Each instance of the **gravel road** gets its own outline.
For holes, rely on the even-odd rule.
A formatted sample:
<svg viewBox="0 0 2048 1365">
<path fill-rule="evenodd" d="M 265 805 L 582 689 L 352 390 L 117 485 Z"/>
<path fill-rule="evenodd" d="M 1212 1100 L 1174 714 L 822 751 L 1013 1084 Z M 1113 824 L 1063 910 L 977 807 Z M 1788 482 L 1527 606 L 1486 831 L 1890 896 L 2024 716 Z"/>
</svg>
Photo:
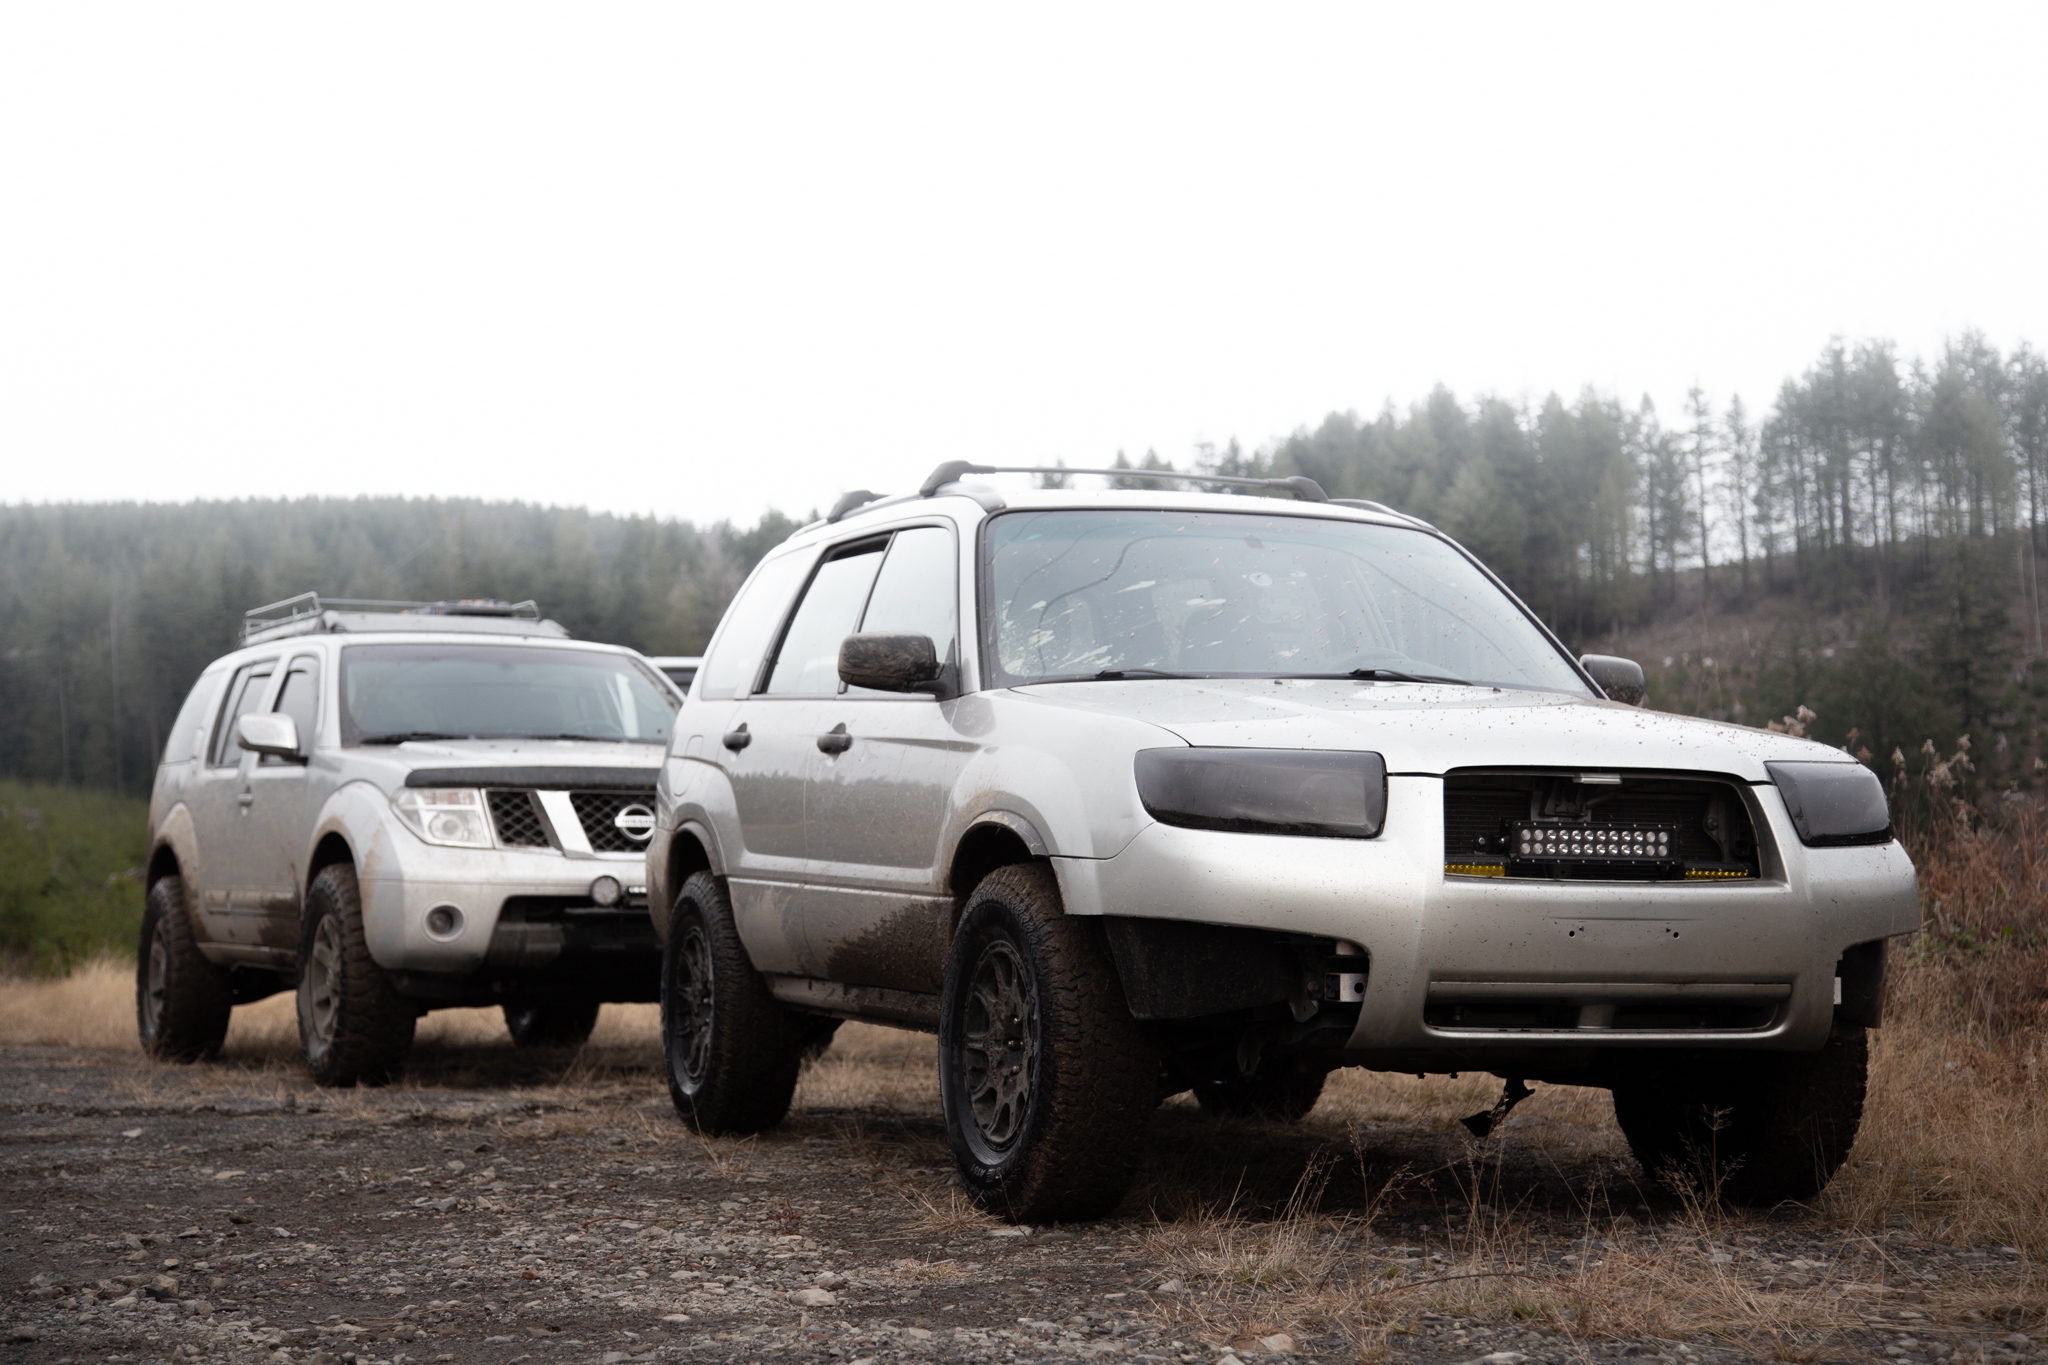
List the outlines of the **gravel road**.
<svg viewBox="0 0 2048 1365">
<path fill-rule="evenodd" d="M 1754 1313 L 1783 1359 L 2037 1360 L 2038 1277 L 2019 1252 L 1856 1235 L 1798 1217 L 1730 1223 L 1718 1231 L 1660 1218 L 1626 1198 L 1588 1216 L 1587 1192 L 1621 1171 L 1611 1150 L 1561 1162 L 1554 1151 L 1500 1162 L 1497 1201 L 1515 1211 L 1481 1249 L 1480 1222 L 1442 1182 L 1414 1181 L 1388 1196 L 1387 1171 L 1420 1169 L 1450 1150 L 1451 1136 L 1382 1128 L 1369 1157 L 1332 1161 L 1331 1128 L 1218 1127 L 1184 1104 L 1162 1111 L 1144 1186 L 1116 1219 L 1073 1228 L 1008 1229 L 968 1211 L 953 1188 L 935 1105 L 802 1104 L 783 1129 L 750 1141 L 702 1142 L 676 1123 L 648 1058 L 621 1065 L 489 1049 L 422 1058 L 404 1087 L 321 1093 L 278 1066 L 159 1067 L 132 1053 L 0 1048 L 0 1258 L 7 1360 L 43 1362 L 274 1361 L 278 1365 L 775 1360 L 862 1365 L 869 1360 L 1426 1361 L 1739 1360 L 1770 1353 L 1739 1329 L 1596 1330 L 1588 1290 L 1604 1264 L 1677 1267 L 1640 1284 L 1723 1281 Z M 1551 1310 L 1445 1300 L 1489 1275 L 1521 1278 L 1528 1303 L 1578 1303 L 1579 1331 Z M 1324 1212 L 1290 1220 L 1288 1198 L 1321 1168 Z"/>
</svg>

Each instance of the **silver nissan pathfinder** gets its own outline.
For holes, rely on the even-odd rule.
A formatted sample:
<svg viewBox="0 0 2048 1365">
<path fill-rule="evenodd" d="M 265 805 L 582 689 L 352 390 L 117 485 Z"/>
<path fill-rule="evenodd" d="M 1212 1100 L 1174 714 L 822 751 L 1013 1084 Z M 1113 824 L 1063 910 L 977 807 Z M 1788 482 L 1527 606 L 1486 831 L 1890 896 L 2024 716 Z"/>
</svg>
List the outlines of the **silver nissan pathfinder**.
<svg viewBox="0 0 2048 1365">
<path fill-rule="evenodd" d="M 304 1059 L 321 1085 L 385 1082 L 404 1066 L 419 1015 L 438 1007 L 498 1005 L 517 1045 L 578 1044 L 591 1032 L 601 1002 L 656 999 L 659 953 L 646 910 L 642 855 L 654 829 L 654 780 L 681 699 L 669 681 L 630 649 L 575 641 L 530 604 L 325 602 L 310 594 L 248 613 L 244 646 L 204 671 L 179 713 L 157 774 L 151 805 L 147 898 L 138 956 L 137 1009 L 141 1040 L 153 1056 L 189 1060 L 211 1055 L 222 1044 L 232 1006 L 295 987 Z"/>
</svg>

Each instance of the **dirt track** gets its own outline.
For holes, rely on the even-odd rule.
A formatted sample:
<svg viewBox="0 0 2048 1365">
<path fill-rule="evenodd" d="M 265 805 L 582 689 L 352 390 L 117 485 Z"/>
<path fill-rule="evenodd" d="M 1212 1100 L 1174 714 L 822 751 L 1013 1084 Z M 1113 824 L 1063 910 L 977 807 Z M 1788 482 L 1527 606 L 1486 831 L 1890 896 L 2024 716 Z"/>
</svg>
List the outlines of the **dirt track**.
<svg viewBox="0 0 2048 1365">
<path fill-rule="evenodd" d="M 2017 1254 L 1843 1234 L 1813 1219 L 1659 1220 L 1635 1198 L 1632 1169 L 1587 1091 L 1530 1102 L 1480 1159 L 1447 1120 L 1487 1083 L 1433 1093 L 1432 1107 L 1359 1080 L 1299 1127 L 1218 1123 L 1181 1101 L 1160 1112 L 1143 1182 L 1117 1217 L 1097 1225 L 1018 1232 L 966 1210 L 956 1194 L 929 1084 L 928 1039 L 850 1027 L 805 1084 L 786 1126 L 749 1142 L 701 1142 L 675 1121 L 648 1046 L 593 1048 L 578 1058 L 461 1041 L 423 1044 L 406 1085 L 380 1091 L 317 1092 L 273 1049 L 194 1068 L 152 1066 L 134 1053 L 24 1047 L 0 1050 L 0 1274 L 9 1290 L 10 1360 L 224 1360 L 437 1362 L 895 1359 L 1212 1361 L 1292 1347 L 1292 1359 L 1465 1361 L 1509 1351 L 1539 1361 L 1604 1357 L 1849 1359 L 2028 1358 L 2037 1279 Z"/>
</svg>

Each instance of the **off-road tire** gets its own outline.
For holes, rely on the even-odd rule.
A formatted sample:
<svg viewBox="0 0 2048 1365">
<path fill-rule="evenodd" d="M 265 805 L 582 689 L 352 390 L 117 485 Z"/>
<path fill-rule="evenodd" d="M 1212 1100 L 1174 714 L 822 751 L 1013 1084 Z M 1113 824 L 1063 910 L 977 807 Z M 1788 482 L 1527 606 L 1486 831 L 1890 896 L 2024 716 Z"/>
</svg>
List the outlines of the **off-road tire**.
<svg viewBox="0 0 2048 1365">
<path fill-rule="evenodd" d="M 679 1115 L 699 1131 L 712 1135 L 756 1133 L 779 1124 L 791 1104 L 806 1040 L 803 1018 L 777 1003 L 748 958 L 734 924 L 728 897 L 720 880 L 702 871 L 691 875 L 678 893 L 663 950 L 660 1004 L 664 1061 L 671 1098 Z"/>
<path fill-rule="evenodd" d="M 1132 1017 L 1098 922 L 1064 915 L 1054 875 L 1043 862 L 1002 867 L 981 881 L 968 900 L 948 957 L 940 1015 L 940 1087 L 948 1141 L 967 1192 L 983 1209 L 1016 1222 L 1070 1221 L 1105 1216 L 1122 1200 L 1137 1170 L 1156 1094 L 1159 1058 Z M 992 1037 L 1001 1060 L 989 1062 Z"/>
<path fill-rule="evenodd" d="M 149 888 L 139 938 L 136 973 L 136 1005 L 138 1032 L 143 1049 L 149 1056 L 164 1061 L 191 1062 L 216 1056 L 227 1032 L 233 1000 L 228 971 L 208 961 L 199 951 L 186 910 L 185 888 L 179 875 L 161 877 Z"/>
<path fill-rule="evenodd" d="M 329 1087 L 386 1084 L 401 1075 L 414 1041 L 418 1009 L 396 992 L 367 949 L 358 882 L 353 867 L 336 863 L 321 870 L 309 888 L 302 917 L 297 994 L 297 1012 L 302 1054 L 316 1084 Z"/>
<path fill-rule="evenodd" d="M 1759 1206 L 1807 1200 L 1821 1191 L 1846 1159 L 1859 1127 L 1866 1092 L 1867 1040 L 1864 1028 L 1840 1025 L 1819 1052 L 1660 1055 L 1639 1076 L 1613 1086 L 1616 1118 L 1655 1191 L 1663 1197 Z"/>
<path fill-rule="evenodd" d="M 1266 1057 L 1251 1078 L 1226 1081 L 1200 1081 L 1192 1089 L 1202 1110 L 1212 1115 L 1296 1122 L 1312 1111 L 1323 1090 L 1328 1071 L 1301 1059 Z"/>
<path fill-rule="evenodd" d="M 595 1027 L 600 1011 L 600 1002 L 551 1001 L 517 1004 L 508 1003 L 502 1006 L 504 1020 L 514 1045 L 519 1048 L 545 1048 L 578 1047 L 588 1040 Z"/>
</svg>

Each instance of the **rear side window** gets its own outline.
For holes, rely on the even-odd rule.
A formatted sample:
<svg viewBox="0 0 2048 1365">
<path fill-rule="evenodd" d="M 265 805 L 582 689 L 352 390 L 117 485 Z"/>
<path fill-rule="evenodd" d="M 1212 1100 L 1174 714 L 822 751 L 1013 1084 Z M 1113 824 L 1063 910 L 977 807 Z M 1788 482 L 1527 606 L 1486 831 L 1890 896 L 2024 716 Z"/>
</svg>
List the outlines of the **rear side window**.
<svg viewBox="0 0 2048 1365">
<path fill-rule="evenodd" d="M 225 679 L 225 671 L 213 671 L 202 675 L 190 691 L 173 724 L 162 758 L 164 764 L 177 764 L 198 758 L 204 748 L 206 719 Z"/>
<path fill-rule="evenodd" d="M 235 725 L 241 716 L 252 712 L 258 705 L 274 670 L 274 659 L 243 666 L 236 674 L 226 694 L 226 698 L 212 737 L 209 760 L 210 766 L 233 766 L 239 763 L 242 751 L 234 740 Z"/>
<path fill-rule="evenodd" d="M 310 753 L 315 739 L 315 728 L 318 717 L 320 662 L 318 656 L 298 656 L 292 660 L 273 711 L 290 716 L 295 721 L 302 752 Z M 280 766 L 290 761 L 274 755 L 265 755 L 260 762 L 265 766 Z"/>
<path fill-rule="evenodd" d="M 761 563 L 728 609 L 702 670 L 700 697 L 730 700 L 739 690 L 752 686 L 760 664 L 811 561 L 808 555 L 793 553 Z"/>
<path fill-rule="evenodd" d="M 795 614 L 777 656 L 765 690 L 769 695 L 820 695 L 837 693 L 839 685 L 837 664 L 840 647 L 845 637 L 856 631 L 888 541 L 874 540 L 838 549 L 820 566 Z"/>
</svg>

